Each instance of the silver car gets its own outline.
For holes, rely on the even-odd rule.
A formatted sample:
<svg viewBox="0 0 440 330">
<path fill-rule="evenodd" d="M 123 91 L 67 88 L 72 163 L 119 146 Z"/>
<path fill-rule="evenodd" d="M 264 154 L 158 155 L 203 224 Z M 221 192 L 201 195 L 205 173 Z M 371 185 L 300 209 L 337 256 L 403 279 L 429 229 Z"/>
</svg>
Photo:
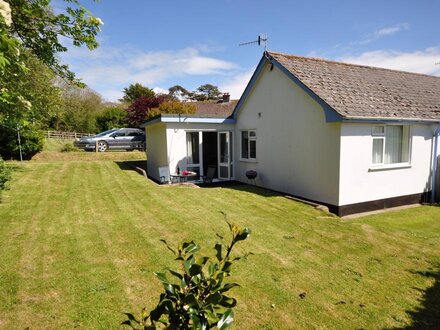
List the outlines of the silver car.
<svg viewBox="0 0 440 330">
<path fill-rule="evenodd" d="M 95 150 L 96 146 L 99 152 L 104 152 L 110 150 L 138 150 L 145 151 L 145 135 L 143 130 L 135 128 L 116 128 L 98 134 L 94 136 L 79 138 L 74 143 L 75 147 L 85 150 Z"/>
</svg>

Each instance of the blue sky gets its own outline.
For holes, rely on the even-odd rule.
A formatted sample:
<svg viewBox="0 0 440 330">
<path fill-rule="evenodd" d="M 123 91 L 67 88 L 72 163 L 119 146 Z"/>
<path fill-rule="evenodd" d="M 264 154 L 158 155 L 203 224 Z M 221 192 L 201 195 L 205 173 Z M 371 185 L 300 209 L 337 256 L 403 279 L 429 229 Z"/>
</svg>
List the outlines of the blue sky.
<svg viewBox="0 0 440 330">
<path fill-rule="evenodd" d="M 191 91 L 205 83 L 217 84 L 223 92 L 230 92 L 233 98 L 239 98 L 262 54 L 263 48 L 255 45 L 238 47 L 239 43 L 254 40 L 261 33 L 268 33 L 268 50 L 287 53 L 376 66 L 435 75 L 440 75 L 440 51 L 440 0 L 364 1 L 301 1 L 225 0 L 209 1 L 189 0 L 185 1 L 103 0 L 97 2 L 82 0 L 83 5 L 105 22 L 99 37 L 100 48 L 92 52 L 71 46 L 69 52 L 62 55 L 63 60 L 92 88 L 101 94 L 106 100 L 114 101 L 122 96 L 122 89 L 132 83 L 138 82 L 157 90 L 166 89 L 178 83 Z"/>
</svg>

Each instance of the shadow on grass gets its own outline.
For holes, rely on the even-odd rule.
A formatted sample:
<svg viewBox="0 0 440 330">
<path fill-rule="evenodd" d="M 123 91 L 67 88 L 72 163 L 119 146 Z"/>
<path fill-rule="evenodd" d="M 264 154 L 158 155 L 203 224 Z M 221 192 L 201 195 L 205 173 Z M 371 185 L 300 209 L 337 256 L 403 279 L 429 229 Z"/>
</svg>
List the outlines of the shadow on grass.
<svg viewBox="0 0 440 330">
<path fill-rule="evenodd" d="M 440 329 L 440 264 L 436 264 L 435 270 L 419 271 L 410 271 L 414 274 L 435 279 L 434 280 L 434 285 L 425 291 L 420 307 L 414 310 L 408 312 L 408 314 L 412 320 L 412 324 L 409 326 L 397 329 L 405 330 L 416 329 Z"/>
<path fill-rule="evenodd" d="M 145 176 L 146 176 L 147 166 L 147 161 L 145 160 L 132 160 L 128 161 L 115 161 L 115 162 L 119 167 L 121 170 L 126 171 L 133 171 Z"/>
</svg>

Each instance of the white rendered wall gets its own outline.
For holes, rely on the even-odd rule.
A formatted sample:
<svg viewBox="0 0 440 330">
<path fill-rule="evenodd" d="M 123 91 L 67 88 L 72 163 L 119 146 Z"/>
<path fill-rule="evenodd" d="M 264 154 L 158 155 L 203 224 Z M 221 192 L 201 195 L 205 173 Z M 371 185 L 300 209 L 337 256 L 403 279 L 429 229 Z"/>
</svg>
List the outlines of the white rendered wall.
<svg viewBox="0 0 440 330">
<path fill-rule="evenodd" d="M 157 180 L 160 180 L 158 169 L 159 167 L 168 165 L 167 150 L 166 133 L 166 129 L 164 124 L 159 123 L 149 126 L 145 126 L 146 136 L 146 142 L 147 164 L 147 171 L 149 176 Z"/>
<path fill-rule="evenodd" d="M 180 170 L 186 170 L 187 168 L 186 132 L 195 131 L 217 132 L 220 131 L 234 131 L 234 124 L 214 124 L 206 123 L 202 124 L 192 123 L 166 123 L 166 133 L 168 156 L 168 162 L 171 173 L 175 173 L 178 165 Z M 202 151 L 202 147 L 200 144 L 200 161 L 203 162 Z M 201 136 L 198 142 L 203 143 L 202 136 Z"/>
<path fill-rule="evenodd" d="M 313 200 L 331 204 L 338 205 L 339 187 L 339 153 L 340 123 L 326 123 L 323 109 L 303 90 L 278 69 L 275 66 L 271 72 L 266 65 L 237 117 L 236 130 L 236 179 L 243 182 L 248 182 L 244 172 L 250 169 L 256 170 L 258 174 L 256 184 L 263 187 Z M 257 162 L 240 161 L 240 130 L 256 129 L 257 135 Z"/>
<path fill-rule="evenodd" d="M 372 170 L 372 141 L 371 134 L 373 124 L 345 124 L 341 124 L 341 156 L 340 179 L 340 198 L 339 205 L 344 205 L 375 200 L 421 193 L 430 190 L 429 183 L 430 177 L 433 125 L 410 125 L 412 140 L 410 159 L 410 167 L 402 168 L 393 168 L 381 170 Z"/>
</svg>

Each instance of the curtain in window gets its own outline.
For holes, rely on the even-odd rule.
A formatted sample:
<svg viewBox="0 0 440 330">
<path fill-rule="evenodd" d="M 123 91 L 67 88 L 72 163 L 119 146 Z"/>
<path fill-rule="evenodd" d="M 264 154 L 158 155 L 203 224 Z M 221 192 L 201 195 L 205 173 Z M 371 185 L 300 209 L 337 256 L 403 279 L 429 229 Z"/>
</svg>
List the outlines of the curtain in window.
<svg viewBox="0 0 440 330">
<path fill-rule="evenodd" d="M 227 135 L 224 133 L 220 133 L 219 137 L 220 139 L 220 163 L 223 163 L 228 162 L 229 156 L 228 152 L 229 152 L 228 148 L 228 144 Z"/>
<path fill-rule="evenodd" d="M 199 132 L 188 132 L 187 135 L 187 163 L 190 164 L 199 164 Z"/>
<path fill-rule="evenodd" d="M 382 164 L 383 162 L 383 149 L 384 139 L 382 138 L 377 138 L 373 139 L 373 149 L 372 158 L 373 164 Z"/>
<path fill-rule="evenodd" d="M 241 156 L 242 158 L 247 159 L 249 155 L 248 144 L 249 139 L 248 138 L 248 131 L 243 131 L 241 132 L 242 136 L 241 151 Z"/>
<path fill-rule="evenodd" d="M 394 126 L 390 125 L 386 127 L 385 138 L 385 164 L 391 164 L 398 163 L 402 162 L 402 146 L 403 126 Z"/>
</svg>

